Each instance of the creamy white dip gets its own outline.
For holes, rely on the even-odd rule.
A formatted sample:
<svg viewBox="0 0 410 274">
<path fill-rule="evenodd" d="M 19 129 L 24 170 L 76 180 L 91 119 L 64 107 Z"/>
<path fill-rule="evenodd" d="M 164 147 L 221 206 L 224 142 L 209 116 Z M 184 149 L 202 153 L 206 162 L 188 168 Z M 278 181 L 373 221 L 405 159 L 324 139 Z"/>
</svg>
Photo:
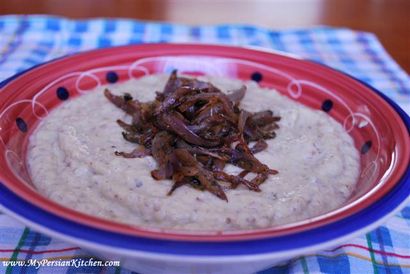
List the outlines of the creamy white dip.
<svg viewBox="0 0 410 274">
<path fill-rule="evenodd" d="M 276 175 L 271 175 L 261 186 L 261 192 L 253 192 L 242 186 L 234 190 L 225 190 L 230 202 L 223 201 L 209 192 L 196 190 L 188 186 L 179 187 L 171 196 L 166 196 L 173 181 L 155 181 L 149 173 L 157 165 L 153 157 L 127 159 L 113 155 L 115 151 L 132 151 L 136 145 L 125 141 L 121 134 L 122 130 L 116 123 L 117 119 L 130 120 L 123 111 L 111 104 L 103 95 L 103 86 L 80 97 L 66 102 L 52 112 L 40 124 L 31 137 L 28 150 L 28 164 L 33 183 L 43 195 L 67 207 L 95 216 L 140 226 L 160 228 L 204 230 L 235 230 L 271 227 L 305 219 L 325 213 L 341 206 L 349 197 L 354 189 L 359 172 L 359 153 L 354 147 L 352 138 L 345 132 L 342 126 L 322 111 L 311 109 L 291 100 L 275 91 L 261 88 L 254 82 L 245 82 L 248 89 L 240 107 L 253 112 L 269 109 L 282 117 L 276 139 L 267 140 L 267 149 L 255 155 L 261 162 L 280 172 Z M 144 102 L 155 99 L 155 91 L 161 91 L 168 77 L 163 74 L 110 85 L 110 90 L 115 94 L 131 93 L 134 98 Z M 243 83 L 237 80 L 211 79 L 213 83 L 224 91 L 237 88 Z M 240 173 L 240 168 L 227 165 L 227 173 Z"/>
</svg>

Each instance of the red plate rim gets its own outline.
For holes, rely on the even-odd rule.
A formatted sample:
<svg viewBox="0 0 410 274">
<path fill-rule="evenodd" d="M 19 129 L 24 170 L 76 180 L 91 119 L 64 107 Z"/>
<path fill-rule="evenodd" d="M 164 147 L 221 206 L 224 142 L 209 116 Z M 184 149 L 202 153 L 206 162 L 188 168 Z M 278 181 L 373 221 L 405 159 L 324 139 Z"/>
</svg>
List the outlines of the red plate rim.
<svg viewBox="0 0 410 274">
<path fill-rule="evenodd" d="M 188 241 L 219 241 L 246 240 L 270 237 L 277 237 L 316 228 L 344 218 L 362 210 L 382 197 L 392 189 L 402 176 L 409 165 L 410 155 L 404 152 L 403 158 L 398 164 L 392 177 L 371 195 L 359 200 L 354 204 L 324 215 L 304 221 L 283 226 L 254 230 L 218 233 L 200 232 L 191 233 L 142 228 L 114 222 L 84 214 L 62 206 L 42 196 L 33 189 L 20 182 L 17 178 L 0 173 L 0 179 L 5 186 L 19 196 L 32 204 L 55 215 L 86 225 L 105 230 L 130 235 L 142 236 L 157 239 L 181 240 Z M 400 121 L 396 126 L 396 136 L 407 136 L 402 139 L 405 151 L 409 151 L 410 145 L 407 128 L 395 110 L 380 96 L 360 82 L 349 76 L 327 67 L 310 61 L 293 58 L 273 52 L 259 51 L 251 49 L 227 46 L 200 44 L 144 44 L 142 45 L 133 45 L 93 50 L 60 58 L 31 69 L 10 80 L 6 80 L 7 84 L 0 89 L 0 95 L 4 96 L 11 93 L 19 84 L 20 78 L 34 77 L 44 74 L 47 70 L 51 71 L 58 67 L 63 67 L 68 63 L 75 62 L 85 57 L 89 60 L 105 56 L 126 54 L 131 51 L 138 51 L 140 55 L 137 59 L 151 56 L 168 55 L 199 55 L 245 59 L 252 57 L 252 61 L 268 65 L 274 59 L 281 59 L 289 63 L 289 66 L 298 65 L 307 66 L 319 73 L 329 74 L 336 79 L 347 83 L 376 102 L 379 108 L 394 121 Z"/>
</svg>

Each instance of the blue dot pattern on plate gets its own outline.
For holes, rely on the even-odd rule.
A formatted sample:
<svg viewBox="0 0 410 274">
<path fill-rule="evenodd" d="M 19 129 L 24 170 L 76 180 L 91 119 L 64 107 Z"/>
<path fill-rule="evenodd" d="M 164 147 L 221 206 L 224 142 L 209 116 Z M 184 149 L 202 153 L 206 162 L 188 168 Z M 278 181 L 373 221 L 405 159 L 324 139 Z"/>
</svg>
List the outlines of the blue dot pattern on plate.
<svg viewBox="0 0 410 274">
<path fill-rule="evenodd" d="M 56 91 L 57 97 L 61 100 L 63 101 L 68 99 L 69 98 L 69 94 L 68 90 L 64 87 L 58 87 Z"/>
<path fill-rule="evenodd" d="M 175 70 L 178 70 L 176 68 L 171 66 L 172 67 L 168 67 L 164 70 L 165 72 L 170 74 L 171 73 Z"/>
<path fill-rule="evenodd" d="M 324 101 L 323 102 L 321 107 L 323 111 L 328 112 L 332 109 L 333 105 L 333 102 L 330 100 L 328 99 Z"/>
<path fill-rule="evenodd" d="M 254 72 L 253 74 L 252 72 L 251 78 L 253 81 L 258 82 L 262 81 L 263 77 L 261 73 L 259 72 Z"/>
<path fill-rule="evenodd" d="M 27 124 L 26 123 L 22 118 L 18 117 L 16 119 L 16 124 L 19 130 L 23 132 L 27 132 L 28 128 Z"/>
<path fill-rule="evenodd" d="M 107 82 L 112 83 L 113 83 L 117 82 L 119 78 L 117 73 L 113 71 L 109 71 L 108 73 L 107 71 L 106 78 Z"/>
<path fill-rule="evenodd" d="M 371 149 L 372 145 L 372 140 L 371 142 L 370 140 L 366 142 L 362 145 L 361 150 L 361 154 L 365 154 Z"/>
</svg>

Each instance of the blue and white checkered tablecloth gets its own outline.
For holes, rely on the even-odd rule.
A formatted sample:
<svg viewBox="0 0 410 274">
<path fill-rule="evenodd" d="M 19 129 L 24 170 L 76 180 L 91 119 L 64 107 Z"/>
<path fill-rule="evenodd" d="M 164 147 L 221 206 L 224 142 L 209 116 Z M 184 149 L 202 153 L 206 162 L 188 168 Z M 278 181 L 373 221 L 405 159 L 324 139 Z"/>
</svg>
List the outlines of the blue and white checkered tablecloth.
<svg viewBox="0 0 410 274">
<path fill-rule="evenodd" d="M 284 51 L 331 66 L 354 76 L 373 86 L 387 95 L 399 104 L 406 112 L 410 114 L 410 79 L 408 74 L 400 68 L 385 50 L 373 34 L 340 28 L 319 27 L 299 29 L 274 30 L 246 25 L 191 26 L 163 23 L 145 22 L 129 20 L 98 19 L 88 20 L 70 20 L 65 18 L 41 16 L 0 16 L 0 82 L 16 73 L 48 60 L 71 53 L 90 49 L 128 44 L 164 42 L 180 42 L 213 43 L 243 46 L 257 46 Z M 407 206 L 384 225 L 367 234 L 349 241 L 335 249 L 294 259 L 286 264 L 269 269 L 260 273 L 410 273 L 410 206 Z M 0 262 L 15 260 L 25 261 L 30 259 L 67 260 L 74 259 L 87 260 L 91 255 L 77 247 L 36 232 L 0 213 Z M 0 273 L 129 273 L 130 271 L 116 267 L 44 267 L 37 269 L 33 267 L 11 267 L 0 263 Z"/>
</svg>

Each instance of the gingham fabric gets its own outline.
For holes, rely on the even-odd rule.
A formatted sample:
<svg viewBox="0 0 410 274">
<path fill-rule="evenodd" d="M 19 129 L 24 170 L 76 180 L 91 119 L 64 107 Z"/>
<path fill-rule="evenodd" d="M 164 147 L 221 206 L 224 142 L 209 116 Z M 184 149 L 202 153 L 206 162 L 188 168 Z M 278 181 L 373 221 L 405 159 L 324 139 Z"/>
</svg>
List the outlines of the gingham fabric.
<svg viewBox="0 0 410 274">
<path fill-rule="evenodd" d="M 392 98 L 406 111 L 410 114 L 410 78 L 391 58 L 373 34 L 337 28 L 320 27 L 301 29 L 273 30 L 246 25 L 193 26 L 125 20 L 99 19 L 78 21 L 55 17 L 39 16 L 0 16 L 0 82 L 16 73 L 48 60 L 71 53 L 97 48 L 137 43 L 174 42 L 217 43 L 241 46 L 250 45 L 289 52 L 327 65 L 352 75 L 368 83 Z M 410 206 L 407 206 L 384 225 L 365 235 L 351 240 L 336 248 L 294 259 L 284 264 L 261 272 L 265 274 L 280 273 L 410 273 Z M 31 259 L 55 261 L 67 261 L 72 259 L 87 260 L 93 257 L 89 253 L 67 243 L 36 232 L 15 221 L 4 214 L 0 214 L 0 273 L 131 273 L 120 267 L 77 267 L 73 266 L 39 267 L 7 266 L 3 263 L 11 260 L 26 261 Z"/>
</svg>

